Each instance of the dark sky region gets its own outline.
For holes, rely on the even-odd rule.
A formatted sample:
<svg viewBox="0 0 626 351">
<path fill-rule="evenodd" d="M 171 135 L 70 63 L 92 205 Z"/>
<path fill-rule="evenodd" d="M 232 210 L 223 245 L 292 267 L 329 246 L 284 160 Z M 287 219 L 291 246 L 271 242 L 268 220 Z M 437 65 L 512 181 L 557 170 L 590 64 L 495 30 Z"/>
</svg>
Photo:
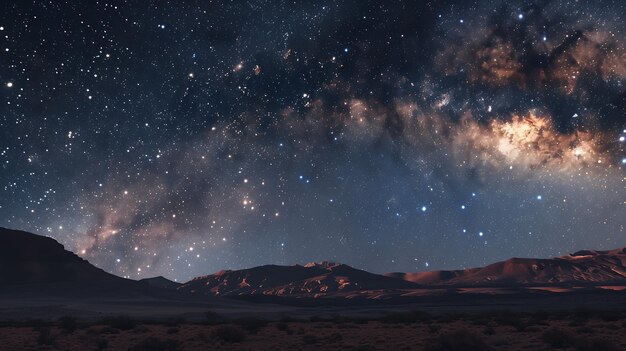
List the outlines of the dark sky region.
<svg viewBox="0 0 626 351">
<path fill-rule="evenodd" d="M 626 52 L 626 1 L 389 1 L 385 0 L 311 1 L 6 0 L 0 6 L 0 225 L 49 235 L 108 272 L 133 278 L 161 275 L 181 281 L 227 268 L 334 260 L 375 272 L 412 271 L 477 266 L 514 256 L 550 257 L 586 248 L 608 249 L 626 245 Z"/>
</svg>

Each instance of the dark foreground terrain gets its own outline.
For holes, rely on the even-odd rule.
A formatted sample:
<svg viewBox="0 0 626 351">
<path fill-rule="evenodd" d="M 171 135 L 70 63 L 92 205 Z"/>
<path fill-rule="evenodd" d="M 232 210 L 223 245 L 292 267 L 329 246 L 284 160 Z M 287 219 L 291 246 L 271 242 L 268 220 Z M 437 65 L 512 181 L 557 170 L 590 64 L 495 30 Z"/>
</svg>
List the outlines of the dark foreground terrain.
<svg viewBox="0 0 626 351">
<path fill-rule="evenodd" d="M 608 311 L 596 312 L 581 309 L 573 311 L 522 313 L 514 313 L 505 311 L 463 315 L 457 314 L 434 315 L 420 311 L 392 313 L 376 318 L 353 318 L 337 316 L 314 316 L 307 319 L 294 319 L 286 317 L 272 321 L 252 317 L 227 320 L 215 313 L 206 312 L 205 321 L 192 323 L 180 319 L 171 319 L 160 323 L 143 322 L 124 316 L 110 317 L 89 324 L 69 315 L 53 322 L 33 321 L 9 324 L 5 323 L 0 327 L 0 350 L 244 350 L 481 350 L 616 350 L 626 350 L 626 311 Z"/>
</svg>

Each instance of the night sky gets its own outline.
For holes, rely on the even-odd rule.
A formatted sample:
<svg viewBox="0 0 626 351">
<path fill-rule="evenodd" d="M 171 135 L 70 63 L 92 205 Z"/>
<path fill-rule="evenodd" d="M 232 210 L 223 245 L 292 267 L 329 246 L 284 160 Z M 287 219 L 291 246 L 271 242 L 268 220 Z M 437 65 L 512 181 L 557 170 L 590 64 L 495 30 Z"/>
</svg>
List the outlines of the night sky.
<svg viewBox="0 0 626 351">
<path fill-rule="evenodd" d="M 602 1 L 252 1 L 119 1 L 7 0 L 0 3 L 0 226 L 30 231 L 55 238 L 82 257 L 112 273 L 133 278 L 161 275 L 182 281 L 222 269 L 235 269 L 271 263 L 290 264 L 331 259 L 378 273 L 472 267 L 511 257 L 551 257 L 582 249 L 605 249 L 626 246 L 626 1 Z"/>
</svg>

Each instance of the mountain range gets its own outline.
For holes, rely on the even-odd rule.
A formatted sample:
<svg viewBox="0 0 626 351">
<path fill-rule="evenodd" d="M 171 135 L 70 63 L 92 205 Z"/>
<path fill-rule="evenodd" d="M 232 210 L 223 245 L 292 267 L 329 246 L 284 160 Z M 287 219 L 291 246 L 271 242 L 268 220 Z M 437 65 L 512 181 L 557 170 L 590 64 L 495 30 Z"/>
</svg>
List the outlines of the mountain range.
<svg viewBox="0 0 626 351">
<path fill-rule="evenodd" d="M 87 294 L 149 294 L 167 292 L 171 294 L 181 295 L 241 297 L 246 296 L 262 296 L 308 298 L 331 297 L 381 299 L 392 295 L 403 296 L 421 296 L 418 292 L 442 290 L 453 291 L 471 288 L 584 287 L 611 286 L 626 286 L 626 248 L 604 251 L 587 250 L 549 259 L 513 258 L 483 267 L 460 270 L 402 273 L 375 274 L 339 263 L 323 262 L 289 266 L 267 265 L 242 270 L 225 270 L 180 284 L 162 277 L 150 278 L 139 281 L 124 279 L 103 271 L 69 251 L 53 239 L 25 232 L 0 228 L 0 292 L 18 289 L 32 293 L 45 290 L 47 294 L 56 290 L 60 294 L 81 292 Z"/>
</svg>

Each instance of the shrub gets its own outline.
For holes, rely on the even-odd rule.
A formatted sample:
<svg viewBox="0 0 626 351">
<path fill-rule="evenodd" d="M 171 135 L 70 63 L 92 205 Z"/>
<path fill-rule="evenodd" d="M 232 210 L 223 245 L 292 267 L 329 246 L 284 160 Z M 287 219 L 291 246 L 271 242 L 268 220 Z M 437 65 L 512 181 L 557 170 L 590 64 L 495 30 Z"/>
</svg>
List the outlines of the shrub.
<svg viewBox="0 0 626 351">
<path fill-rule="evenodd" d="M 251 317 L 249 318 L 241 318 L 234 321 L 235 324 L 252 334 L 256 334 L 259 330 L 267 325 L 268 321 L 263 319 Z"/>
<path fill-rule="evenodd" d="M 284 322 L 280 321 L 282 322 L 277 322 L 275 325 L 278 330 L 281 331 L 285 331 L 289 330 L 289 325 L 285 322 Z"/>
<path fill-rule="evenodd" d="M 573 327 L 578 326 L 583 326 L 587 324 L 589 320 L 588 318 L 578 316 L 574 316 L 568 325 Z"/>
<path fill-rule="evenodd" d="M 98 339 L 96 340 L 95 341 L 96 349 L 99 351 L 103 351 L 107 349 L 108 347 L 108 340 L 104 339 Z"/>
<path fill-rule="evenodd" d="M 304 344 L 314 344 L 318 342 L 318 338 L 314 335 L 309 334 L 305 334 L 302 338 Z"/>
<path fill-rule="evenodd" d="M 148 326 L 141 325 L 136 327 L 133 330 L 134 333 L 146 333 L 150 331 L 150 328 L 146 327 Z M 114 327 L 113 329 L 115 329 Z"/>
<path fill-rule="evenodd" d="M 434 334 L 440 331 L 441 330 L 441 326 L 436 324 L 430 324 L 429 323 L 428 328 L 429 333 Z"/>
<path fill-rule="evenodd" d="M 46 345 L 50 346 L 54 345 L 55 341 L 55 337 L 52 335 L 50 327 L 39 327 L 35 330 L 39 333 L 37 339 L 37 343 L 40 345 Z"/>
<path fill-rule="evenodd" d="M 424 349 L 426 351 L 482 351 L 493 350 L 480 335 L 471 332 L 467 330 L 459 330 L 443 334 L 427 343 Z"/>
<path fill-rule="evenodd" d="M 134 320 L 128 316 L 119 315 L 121 316 L 114 316 L 106 317 L 101 320 L 101 323 L 120 330 L 130 330 L 135 328 L 137 324 L 135 320 Z"/>
<path fill-rule="evenodd" d="M 473 320 L 472 319 L 472 324 L 480 326 L 487 326 L 489 323 L 490 322 L 489 319 L 485 318 L 477 318 Z"/>
<path fill-rule="evenodd" d="M 167 334 L 175 334 L 179 333 L 179 329 L 176 327 L 172 327 L 167 330 Z"/>
<path fill-rule="evenodd" d="M 493 335 L 495 334 L 495 330 L 494 328 L 490 326 L 486 326 L 483 330 L 483 334 L 488 335 Z"/>
<path fill-rule="evenodd" d="M 584 327 L 577 328 L 576 331 L 577 334 L 591 334 L 595 333 L 595 330 L 592 328 L 588 326 L 584 326 Z"/>
<path fill-rule="evenodd" d="M 362 345 L 352 348 L 351 351 L 374 351 L 378 350 L 373 346 L 368 344 L 364 345 Z"/>
<path fill-rule="evenodd" d="M 176 351 L 180 349 L 180 343 L 176 340 L 171 339 L 163 340 L 153 337 L 148 337 L 139 344 L 132 347 L 127 350 L 132 351 Z"/>
<path fill-rule="evenodd" d="M 224 342 L 232 343 L 236 343 L 244 341 L 246 337 L 245 333 L 241 329 L 234 326 L 228 325 L 223 325 L 225 326 L 220 326 L 215 329 L 212 334 L 213 337 Z"/>
<path fill-rule="evenodd" d="M 119 334 L 120 332 L 120 330 L 119 329 L 108 326 L 106 326 L 101 329 L 100 330 L 100 334 Z"/>
<path fill-rule="evenodd" d="M 619 320 L 624 317 L 624 311 L 618 310 L 601 310 L 596 313 L 597 317 L 605 321 L 606 322 L 614 322 Z"/>
<path fill-rule="evenodd" d="M 579 339 L 575 347 L 575 351 L 617 351 L 621 349 L 608 340 L 604 339 L 600 339 L 596 338 L 596 339 L 587 340 L 583 339 Z"/>
<path fill-rule="evenodd" d="M 332 333 L 324 338 L 325 342 L 330 343 L 337 343 L 342 341 L 343 339 L 343 338 L 342 334 L 338 333 Z"/>
<path fill-rule="evenodd" d="M 564 348 L 568 347 L 573 346 L 576 342 L 575 336 L 570 333 L 557 328 L 550 328 L 543 333 L 541 337 L 542 340 L 547 343 L 550 347 L 555 348 Z"/>
<path fill-rule="evenodd" d="M 67 333 L 73 333 L 78 327 L 78 323 L 76 318 L 71 316 L 64 316 L 59 319 L 59 325 L 61 329 Z"/>
</svg>

